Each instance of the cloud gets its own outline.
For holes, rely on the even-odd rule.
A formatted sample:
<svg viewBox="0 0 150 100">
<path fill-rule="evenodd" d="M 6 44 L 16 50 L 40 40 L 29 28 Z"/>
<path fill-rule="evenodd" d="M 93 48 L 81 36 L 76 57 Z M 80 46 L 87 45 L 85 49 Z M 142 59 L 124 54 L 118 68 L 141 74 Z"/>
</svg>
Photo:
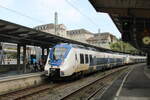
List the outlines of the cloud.
<svg viewBox="0 0 150 100">
<path fill-rule="evenodd" d="M 75 22 L 73 23 L 77 22 L 76 23 L 80 21 L 81 21 L 82 16 L 81 15 L 79 12 L 74 9 L 69 9 L 65 11 L 64 14 L 65 20 L 68 20 L 70 22 Z"/>
<path fill-rule="evenodd" d="M 9 7 L 13 5 L 14 3 L 14 1 L 12 0 L 0 0 L 0 5 Z"/>
<path fill-rule="evenodd" d="M 32 19 L 26 17 L 13 12 L 2 9 L 0 9 L 1 13 L 0 14 L 0 18 L 4 19 L 20 24 L 31 27 L 34 26 L 42 24 L 53 23 L 54 21 L 54 12 L 57 11 L 58 13 L 58 23 L 62 23 L 66 25 L 68 29 L 70 28 L 74 29 L 75 28 L 84 28 L 88 30 L 97 32 L 97 28 L 101 28 L 102 31 L 107 31 L 115 33 L 119 33 L 115 26 L 107 14 L 101 13 L 98 14 L 93 7 L 89 4 L 88 0 L 0 0 L 0 5 L 24 14 L 25 15 L 32 17 Z M 65 1 L 69 1 L 72 4 L 77 8 L 80 9 L 81 13 L 74 8 L 67 2 Z M 35 19 L 41 20 L 40 22 L 36 20 L 32 20 Z M 95 23 L 97 24 L 93 24 L 93 22 Z"/>
<path fill-rule="evenodd" d="M 34 3 L 34 10 L 35 10 L 34 12 L 39 16 L 43 17 L 45 19 L 51 18 L 51 22 L 54 18 L 54 13 L 55 11 L 59 13 L 58 14 L 59 18 L 57 19 L 61 19 L 61 22 L 67 21 L 72 22 L 78 22 L 80 21 L 82 17 L 79 12 L 69 5 L 66 1 L 67 0 L 34 0 L 31 2 L 36 1 L 36 3 Z"/>
<path fill-rule="evenodd" d="M 42 5 L 46 6 L 47 7 L 56 7 L 59 6 L 57 7 L 64 5 L 65 5 L 65 0 L 35 0 L 38 2 Z"/>
</svg>

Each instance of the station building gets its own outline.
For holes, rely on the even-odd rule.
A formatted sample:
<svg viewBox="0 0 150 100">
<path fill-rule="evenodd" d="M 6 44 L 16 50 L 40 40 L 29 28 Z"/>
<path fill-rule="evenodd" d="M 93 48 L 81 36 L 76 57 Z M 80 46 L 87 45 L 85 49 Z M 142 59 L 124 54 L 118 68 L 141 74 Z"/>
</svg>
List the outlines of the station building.
<svg viewBox="0 0 150 100">
<path fill-rule="evenodd" d="M 71 30 L 67 31 L 67 36 L 71 39 L 82 42 L 87 43 L 88 43 L 86 40 L 92 37 L 94 37 L 94 34 L 87 30 L 83 29 L 78 29 L 74 30 Z"/>
<path fill-rule="evenodd" d="M 87 30 L 82 28 L 80 29 L 71 30 L 67 30 L 66 26 L 63 24 L 57 24 L 56 27 L 56 33 L 55 30 L 55 24 L 51 23 L 51 24 L 40 25 L 35 27 L 36 30 L 38 30 L 52 34 L 53 34 L 63 37 L 67 38 L 81 42 L 86 43 L 90 43 L 88 44 L 94 45 L 96 46 L 105 48 L 110 49 L 110 43 L 114 43 L 118 40 L 117 39 L 115 36 L 108 32 L 100 33 L 95 33 L 95 34 Z"/>
<path fill-rule="evenodd" d="M 115 36 L 108 32 L 103 32 L 105 33 L 95 33 L 93 37 L 89 38 L 86 40 L 89 44 L 94 45 L 96 46 L 105 48 L 110 49 L 110 44 L 113 43 L 117 42 L 117 38 Z"/>
<path fill-rule="evenodd" d="M 52 24 L 47 24 L 36 26 L 35 29 L 38 30 L 49 33 L 53 34 L 64 37 L 68 37 L 67 36 L 66 26 L 63 24 L 57 24 L 56 27 L 56 33 L 55 30 L 55 24 L 51 23 Z"/>
</svg>

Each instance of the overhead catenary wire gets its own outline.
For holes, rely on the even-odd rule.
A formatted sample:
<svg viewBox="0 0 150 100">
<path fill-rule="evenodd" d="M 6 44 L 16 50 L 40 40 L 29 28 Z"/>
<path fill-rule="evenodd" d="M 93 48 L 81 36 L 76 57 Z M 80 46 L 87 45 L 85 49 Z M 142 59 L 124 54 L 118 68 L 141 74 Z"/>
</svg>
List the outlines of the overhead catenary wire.
<svg viewBox="0 0 150 100">
<path fill-rule="evenodd" d="M 68 4 L 81 14 L 83 16 L 89 20 L 90 22 L 91 20 L 91 23 L 95 25 L 97 28 L 98 26 L 90 17 L 85 14 L 79 9 L 70 2 L 71 1 L 65 0 Z"/>
<path fill-rule="evenodd" d="M 0 5 L 0 8 L 2 8 L 6 10 L 10 11 L 19 15 L 27 18 L 32 20 L 33 21 L 39 22 L 42 23 L 47 23 L 45 21 L 34 18 L 28 15 L 26 15 L 13 9 L 11 9 L 2 5 Z M 65 0 L 68 4 L 81 14 L 83 16 L 87 19 L 89 20 L 87 21 L 90 21 L 94 26 L 98 27 L 98 25 L 92 20 L 94 19 L 92 19 L 88 16 L 85 14 L 79 9 L 70 2 L 71 1 Z"/>
<path fill-rule="evenodd" d="M 5 7 L 1 5 L 0 4 L 0 8 L 2 8 L 9 11 L 19 15 L 27 18 L 37 22 L 44 23 L 46 22 L 32 17 L 24 14 L 15 10 Z"/>
</svg>

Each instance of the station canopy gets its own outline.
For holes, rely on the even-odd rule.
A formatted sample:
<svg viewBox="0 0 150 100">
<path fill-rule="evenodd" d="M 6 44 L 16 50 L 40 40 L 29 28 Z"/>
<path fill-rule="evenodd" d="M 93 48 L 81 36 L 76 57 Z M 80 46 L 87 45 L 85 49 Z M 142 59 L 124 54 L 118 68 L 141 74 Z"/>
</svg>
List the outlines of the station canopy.
<svg viewBox="0 0 150 100">
<path fill-rule="evenodd" d="M 138 49 L 148 53 L 150 53 L 150 0 L 89 0 L 90 2 L 93 6 L 97 12 L 103 12 L 108 13 L 121 33 L 122 35 L 122 40 L 126 42 L 128 42 Z"/>
<path fill-rule="evenodd" d="M 6 21 L 2 20 L 0 20 L 0 42 L 15 43 L 15 44 L 26 45 L 38 46 L 46 48 L 49 48 L 57 44 L 62 43 L 70 43 L 75 44 L 82 45 L 86 47 L 92 47 L 102 51 L 110 51 L 112 50 L 102 48 L 92 45 L 85 43 L 84 43 L 77 41 L 62 37 L 52 34 L 44 32 L 30 28 L 16 24 Z"/>
</svg>

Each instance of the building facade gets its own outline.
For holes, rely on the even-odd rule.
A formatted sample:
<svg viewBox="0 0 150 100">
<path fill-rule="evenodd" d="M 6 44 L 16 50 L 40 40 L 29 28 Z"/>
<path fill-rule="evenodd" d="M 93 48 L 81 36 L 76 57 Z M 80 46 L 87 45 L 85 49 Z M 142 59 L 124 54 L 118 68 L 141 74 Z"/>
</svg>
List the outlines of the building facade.
<svg viewBox="0 0 150 100">
<path fill-rule="evenodd" d="M 55 24 L 44 24 L 46 25 L 41 25 L 34 28 L 37 30 L 38 30 L 49 33 L 57 35 L 63 37 L 67 38 L 81 42 L 86 43 L 90 43 L 88 44 L 94 45 L 96 46 L 105 48 L 110 49 L 110 45 L 111 43 L 115 43 L 117 40 L 117 38 L 113 35 L 108 32 L 102 33 L 97 33 L 93 34 L 93 33 L 85 29 L 84 29 L 68 30 L 67 32 L 67 30 L 65 26 L 66 25 L 60 24 L 56 25 L 56 26 L 55 28 Z"/>
<path fill-rule="evenodd" d="M 71 30 L 67 31 L 67 37 L 69 37 L 71 39 L 82 42 L 87 43 L 86 39 L 87 40 L 89 38 L 93 37 L 94 35 L 94 34 L 84 29 L 77 29 L 75 30 Z"/>
<path fill-rule="evenodd" d="M 89 44 L 94 45 L 96 46 L 105 48 L 110 49 L 110 44 L 113 43 L 117 42 L 117 38 L 113 35 L 107 32 L 103 33 L 100 33 L 94 34 L 94 37 L 92 37 L 86 40 Z"/>
<path fill-rule="evenodd" d="M 40 25 L 40 26 L 37 26 L 35 27 L 36 30 L 39 30 L 44 32 L 51 33 L 51 34 L 54 34 L 59 36 L 62 36 L 62 37 L 67 37 L 67 31 L 66 31 L 66 26 L 64 24 L 58 24 L 58 25 L 56 25 L 56 27 L 55 27 L 55 24 L 45 24 L 45 25 Z M 56 29 L 55 28 L 56 28 Z M 56 30 L 56 31 L 55 30 Z"/>
</svg>

